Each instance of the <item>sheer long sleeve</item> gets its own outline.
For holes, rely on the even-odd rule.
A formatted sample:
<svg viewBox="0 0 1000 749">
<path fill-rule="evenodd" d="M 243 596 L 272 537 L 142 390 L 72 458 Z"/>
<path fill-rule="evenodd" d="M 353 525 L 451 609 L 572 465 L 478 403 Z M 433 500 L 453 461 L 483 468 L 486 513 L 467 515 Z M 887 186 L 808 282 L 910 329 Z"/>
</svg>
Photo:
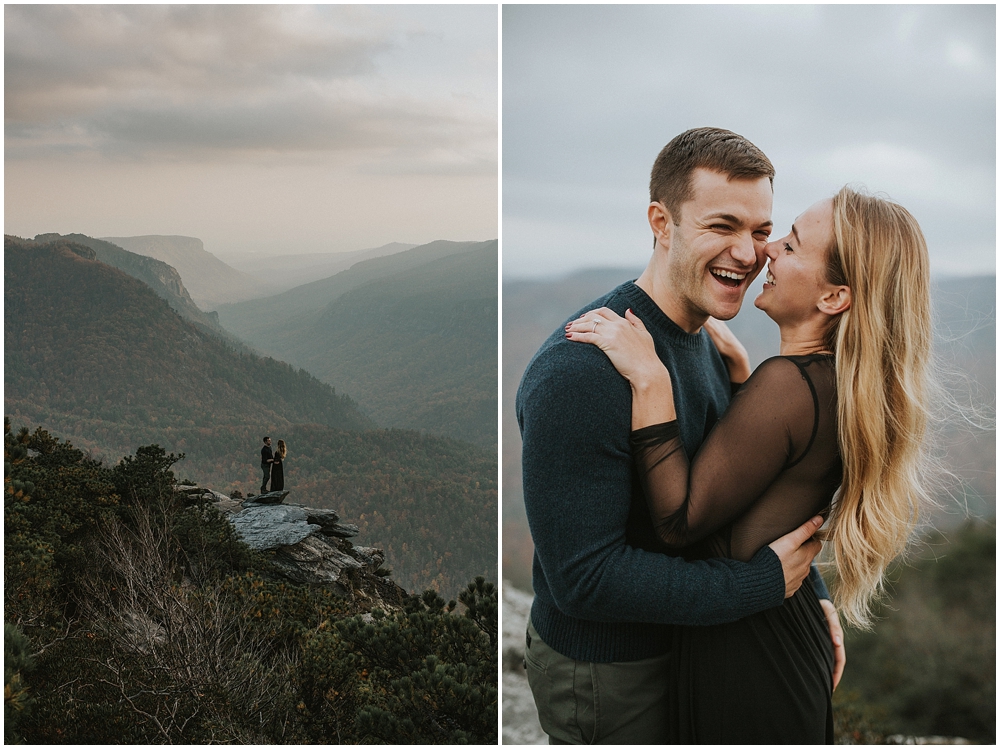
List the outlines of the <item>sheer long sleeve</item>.
<svg viewBox="0 0 1000 749">
<path fill-rule="evenodd" d="M 745 558 L 827 507 L 840 478 L 840 464 L 836 449 L 835 398 L 832 359 L 825 357 L 772 358 L 763 363 L 735 395 L 730 406 L 690 461 L 680 441 L 676 421 L 635 430 L 630 440 L 653 524 L 659 538 L 672 547 L 686 547 L 722 529 L 726 530 L 721 549 L 717 543 L 715 550 L 733 558 Z M 808 457 L 807 464 L 795 470 Z"/>
</svg>

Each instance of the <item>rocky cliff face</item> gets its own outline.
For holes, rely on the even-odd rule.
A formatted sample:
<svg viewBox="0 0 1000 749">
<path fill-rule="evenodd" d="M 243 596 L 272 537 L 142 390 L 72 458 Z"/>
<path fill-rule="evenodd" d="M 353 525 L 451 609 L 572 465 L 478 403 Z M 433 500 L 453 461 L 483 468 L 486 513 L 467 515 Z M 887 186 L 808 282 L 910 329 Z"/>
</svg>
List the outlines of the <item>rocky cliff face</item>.
<svg viewBox="0 0 1000 749">
<path fill-rule="evenodd" d="M 275 492 L 246 497 L 231 497 L 202 487 L 178 485 L 175 490 L 195 500 L 210 502 L 228 518 L 239 536 L 253 549 L 272 552 L 272 561 L 278 574 L 295 583 L 323 586 L 337 594 L 351 599 L 364 601 L 385 610 L 399 609 L 406 595 L 405 591 L 388 577 L 389 571 L 382 566 L 386 558 L 382 549 L 355 545 L 349 540 L 359 534 L 357 525 L 341 523 L 338 513 L 333 510 L 313 508 L 285 502 L 289 491 Z"/>
<path fill-rule="evenodd" d="M 213 309 L 221 304 L 242 301 L 277 293 L 278 287 L 268 279 L 260 279 L 233 268 L 205 249 L 201 239 L 183 236 L 146 235 L 130 237 L 107 237 L 101 238 L 133 253 L 161 261 L 176 269 L 185 280 L 187 289 L 195 303 L 202 309 Z"/>
</svg>

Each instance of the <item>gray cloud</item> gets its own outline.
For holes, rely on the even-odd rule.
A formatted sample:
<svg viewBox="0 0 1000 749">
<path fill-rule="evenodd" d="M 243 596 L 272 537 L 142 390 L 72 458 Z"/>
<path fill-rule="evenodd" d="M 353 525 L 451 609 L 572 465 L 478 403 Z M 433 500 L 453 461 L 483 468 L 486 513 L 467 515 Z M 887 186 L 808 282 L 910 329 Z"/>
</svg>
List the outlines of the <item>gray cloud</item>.
<svg viewBox="0 0 1000 749">
<path fill-rule="evenodd" d="M 430 32 L 412 24 L 408 30 L 363 7 L 225 6 L 8 6 L 4 9 L 7 158 L 62 158 L 91 150 L 112 158 L 141 158 L 160 153 L 176 159 L 260 153 L 402 149 L 423 162 L 441 148 L 484 150 L 483 142 L 496 143 L 495 57 L 492 78 L 455 75 L 423 83 L 417 95 L 411 94 L 406 68 L 421 65 L 404 51 Z M 463 59 L 448 62 L 458 74 Z"/>
<path fill-rule="evenodd" d="M 201 237 L 209 251 L 287 253 L 362 249 L 393 241 L 420 243 L 437 239 L 489 239 L 497 236 L 498 70 L 496 6 L 422 5 L 6 5 L 5 10 L 5 231 L 23 236 L 52 231 L 105 236 L 176 234 Z"/>
<path fill-rule="evenodd" d="M 530 275 L 575 265 L 608 264 L 606 239 L 619 235 L 619 248 L 640 240 L 643 248 L 628 255 L 642 263 L 647 250 L 644 188 L 654 155 L 674 135 L 692 126 L 715 125 L 741 132 L 764 149 L 777 167 L 775 220 L 790 220 L 807 205 L 849 181 L 887 192 L 918 213 L 942 260 L 963 256 L 963 268 L 992 268 L 995 227 L 995 8 L 991 6 L 642 6 L 504 6 L 504 266 L 506 275 Z M 567 214 L 564 195 L 570 195 L 578 210 Z"/>
</svg>

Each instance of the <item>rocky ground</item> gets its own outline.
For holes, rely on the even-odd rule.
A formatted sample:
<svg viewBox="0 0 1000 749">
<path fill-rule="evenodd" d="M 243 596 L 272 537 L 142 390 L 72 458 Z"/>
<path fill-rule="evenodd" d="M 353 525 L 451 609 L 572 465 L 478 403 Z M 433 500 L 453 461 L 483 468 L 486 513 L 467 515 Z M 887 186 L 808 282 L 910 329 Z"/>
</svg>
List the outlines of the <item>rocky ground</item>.
<svg viewBox="0 0 1000 749">
<path fill-rule="evenodd" d="M 382 549 L 355 545 L 349 540 L 359 534 L 357 525 L 341 523 L 338 513 L 333 510 L 313 508 L 286 502 L 289 491 L 273 492 L 245 497 L 235 494 L 231 496 L 196 486 L 179 485 L 174 489 L 196 501 L 210 502 L 227 517 L 242 540 L 255 549 L 272 552 L 272 561 L 280 574 L 292 582 L 323 586 L 337 594 L 356 601 L 365 612 L 376 606 L 385 610 L 399 609 L 406 595 L 405 591 L 389 578 L 389 571 L 383 568 L 385 557 Z"/>
<path fill-rule="evenodd" d="M 502 743 L 526 745 L 547 744 L 547 738 L 541 729 L 523 666 L 523 657 L 526 626 L 533 595 L 518 590 L 504 580 L 503 584 L 502 679 Z"/>
</svg>

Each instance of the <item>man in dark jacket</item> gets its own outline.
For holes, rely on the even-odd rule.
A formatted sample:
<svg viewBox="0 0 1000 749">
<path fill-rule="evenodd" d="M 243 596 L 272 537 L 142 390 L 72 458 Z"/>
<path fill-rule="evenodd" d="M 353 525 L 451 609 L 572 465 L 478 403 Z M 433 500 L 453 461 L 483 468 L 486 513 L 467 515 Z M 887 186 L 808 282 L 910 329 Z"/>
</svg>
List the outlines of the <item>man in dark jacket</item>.
<svg viewBox="0 0 1000 749">
<path fill-rule="evenodd" d="M 267 485 L 270 478 L 271 466 L 273 463 L 273 454 L 271 446 L 271 441 L 270 437 L 266 436 L 263 438 L 264 446 L 261 450 L 261 466 L 263 473 L 263 480 L 260 492 L 265 493 L 268 491 Z"/>
</svg>

